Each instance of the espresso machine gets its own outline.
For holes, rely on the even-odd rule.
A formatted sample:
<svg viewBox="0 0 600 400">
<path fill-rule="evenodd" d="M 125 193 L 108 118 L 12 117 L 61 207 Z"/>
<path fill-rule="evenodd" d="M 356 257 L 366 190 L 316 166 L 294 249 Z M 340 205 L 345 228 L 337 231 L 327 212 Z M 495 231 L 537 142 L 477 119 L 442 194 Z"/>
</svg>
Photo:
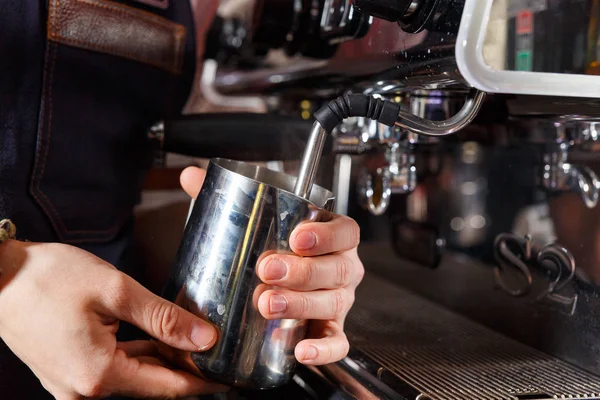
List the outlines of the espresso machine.
<svg viewBox="0 0 600 400">
<path fill-rule="evenodd" d="M 391 127 L 361 116 L 343 119 L 324 140 L 317 183 L 336 194 L 336 212 L 356 218 L 363 232 L 359 252 L 367 272 L 345 326 L 352 349 L 344 361 L 318 368 L 300 368 L 288 386 L 260 393 L 233 391 L 222 398 L 485 400 L 600 399 L 600 178 L 600 0 L 233 0 L 224 3 L 209 36 L 202 90 L 207 100 L 218 105 L 233 104 L 249 112 L 207 114 L 161 123 L 152 130 L 164 150 L 208 158 L 221 157 L 251 162 L 263 162 L 295 175 L 317 110 L 340 95 L 362 94 L 398 105 L 398 119 Z"/>
</svg>

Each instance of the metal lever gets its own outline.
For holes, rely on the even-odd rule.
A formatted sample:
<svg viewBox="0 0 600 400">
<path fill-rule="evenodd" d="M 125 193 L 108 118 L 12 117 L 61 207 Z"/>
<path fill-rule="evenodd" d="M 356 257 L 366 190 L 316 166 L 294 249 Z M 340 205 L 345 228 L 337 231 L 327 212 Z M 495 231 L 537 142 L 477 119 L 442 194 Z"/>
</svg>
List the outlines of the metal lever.
<svg viewBox="0 0 600 400">
<path fill-rule="evenodd" d="M 569 307 L 569 314 L 573 314 L 577 303 L 577 295 L 567 296 L 559 294 L 573 279 L 575 275 L 576 267 L 574 258 L 568 250 L 556 243 L 550 243 L 539 249 L 534 249 L 532 245 L 532 239 L 530 235 L 523 237 L 505 233 L 497 236 L 494 245 L 494 254 L 498 264 L 494 269 L 494 282 L 504 291 L 512 296 L 519 297 L 527 295 L 531 290 L 533 282 L 532 269 L 536 269 L 544 276 L 548 276 L 548 286 L 535 298 L 539 301 L 547 298 L 551 301 L 565 305 Z M 502 275 L 507 269 L 514 269 L 525 281 L 525 285 L 518 287 L 512 287 L 508 285 Z"/>
<path fill-rule="evenodd" d="M 591 209 L 595 207 L 598 203 L 600 187 L 600 182 L 596 174 L 588 167 L 578 167 L 568 164 L 571 169 L 564 172 L 566 173 L 570 172 L 570 177 L 576 181 L 571 184 L 580 195 L 585 203 L 586 207 Z M 562 167 L 566 170 L 566 165 Z"/>
<path fill-rule="evenodd" d="M 378 168 L 375 174 L 375 183 L 372 175 L 367 171 L 363 171 L 360 181 L 360 193 L 363 203 L 362 205 L 367 208 L 372 215 L 379 216 L 384 214 L 387 210 L 389 206 L 392 192 L 390 183 L 391 179 L 390 169 Z"/>
<path fill-rule="evenodd" d="M 556 138 L 557 142 L 565 144 L 569 146 L 580 146 L 584 148 L 588 147 L 595 148 L 600 140 L 600 117 L 584 115 L 567 115 L 561 117 L 554 122 L 556 133 Z"/>
<path fill-rule="evenodd" d="M 537 263 L 540 265 L 547 261 L 556 268 L 555 279 L 550 281 L 546 292 L 542 293 L 541 297 L 561 291 L 567 284 L 571 282 L 575 275 L 576 269 L 575 259 L 569 251 L 564 248 L 553 243 L 545 246 L 538 252 L 537 259 Z M 568 274 L 564 276 L 563 272 Z"/>
<path fill-rule="evenodd" d="M 546 155 L 542 183 L 545 188 L 554 191 L 573 191 L 579 194 L 587 207 L 591 209 L 595 207 L 598 203 L 600 192 L 600 181 L 597 176 L 590 168 L 583 166 L 576 166 L 567 162 L 567 149 L 562 149 L 559 151 Z"/>
<path fill-rule="evenodd" d="M 398 143 L 389 146 L 386 150 L 387 165 L 381 168 L 378 168 L 374 176 L 365 169 L 359 178 L 359 193 L 362 206 L 368 210 L 372 215 L 379 216 L 384 214 L 388 209 L 392 194 L 409 194 L 413 192 L 417 185 L 417 173 L 415 165 L 415 156 L 410 149 L 402 149 Z"/>
<path fill-rule="evenodd" d="M 533 279 L 531 272 L 526 262 L 532 258 L 531 238 L 527 236 L 522 238 L 512 234 L 501 234 L 496 237 L 494 244 L 494 255 L 498 264 L 494 269 L 493 275 L 495 283 L 504 291 L 512 296 L 519 297 L 527 295 L 530 292 Z M 525 281 L 525 285 L 520 287 L 511 287 L 507 284 L 502 276 L 503 271 L 514 268 Z M 509 247 L 509 243 L 518 250 L 517 254 Z"/>
</svg>

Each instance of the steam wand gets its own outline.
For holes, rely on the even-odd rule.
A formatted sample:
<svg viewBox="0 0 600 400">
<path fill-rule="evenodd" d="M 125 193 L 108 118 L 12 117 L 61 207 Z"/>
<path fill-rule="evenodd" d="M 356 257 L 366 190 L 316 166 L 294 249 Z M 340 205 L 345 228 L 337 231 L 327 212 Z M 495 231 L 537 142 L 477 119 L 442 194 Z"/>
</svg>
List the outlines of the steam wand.
<svg viewBox="0 0 600 400">
<path fill-rule="evenodd" d="M 485 93 L 475 89 L 471 89 L 461 110 L 455 116 L 443 121 L 432 121 L 423 119 L 402 110 L 399 104 L 359 94 L 349 94 L 338 98 L 325 105 L 315 113 L 315 119 L 303 157 L 294 190 L 295 195 L 309 199 L 326 138 L 341 121 L 349 117 L 365 117 L 379 122 L 391 127 L 395 125 L 403 129 L 419 134 L 430 136 L 444 136 L 457 132 L 473 121 L 485 99 Z"/>
<path fill-rule="evenodd" d="M 314 122 L 304 153 L 295 185 L 294 192 L 297 196 L 308 199 L 312 188 L 325 142 L 328 133 L 317 120 Z"/>
</svg>

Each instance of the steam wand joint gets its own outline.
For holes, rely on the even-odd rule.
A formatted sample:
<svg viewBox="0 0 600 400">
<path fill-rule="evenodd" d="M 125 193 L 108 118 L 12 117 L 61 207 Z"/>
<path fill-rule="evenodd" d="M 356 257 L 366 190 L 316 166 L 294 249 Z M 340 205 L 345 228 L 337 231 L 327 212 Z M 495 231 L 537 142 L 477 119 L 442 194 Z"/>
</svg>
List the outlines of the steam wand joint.
<svg viewBox="0 0 600 400">
<path fill-rule="evenodd" d="M 303 157 L 294 191 L 296 195 L 308 199 L 313 185 L 326 137 L 332 132 L 335 127 L 345 119 L 351 117 L 364 117 L 374 120 L 391 127 L 396 124 L 400 111 L 400 105 L 386 100 L 378 99 L 363 94 L 347 94 L 328 103 L 315 113 L 316 121 L 312 128 Z"/>
</svg>

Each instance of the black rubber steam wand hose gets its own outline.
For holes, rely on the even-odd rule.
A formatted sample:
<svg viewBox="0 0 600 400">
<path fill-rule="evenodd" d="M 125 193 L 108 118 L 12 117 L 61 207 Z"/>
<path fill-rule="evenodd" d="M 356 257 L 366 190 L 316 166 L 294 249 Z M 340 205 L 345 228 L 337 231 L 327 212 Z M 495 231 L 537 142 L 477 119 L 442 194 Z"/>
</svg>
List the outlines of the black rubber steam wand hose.
<svg viewBox="0 0 600 400">
<path fill-rule="evenodd" d="M 315 113 L 315 120 L 304 153 L 294 191 L 297 196 L 308 199 L 313 185 L 326 138 L 332 132 L 335 127 L 345 119 L 351 117 L 365 117 L 379 122 L 391 127 L 395 125 L 400 111 L 400 105 L 386 100 L 378 99 L 369 96 L 358 94 L 348 94 L 329 102 Z"/>
</svg>

